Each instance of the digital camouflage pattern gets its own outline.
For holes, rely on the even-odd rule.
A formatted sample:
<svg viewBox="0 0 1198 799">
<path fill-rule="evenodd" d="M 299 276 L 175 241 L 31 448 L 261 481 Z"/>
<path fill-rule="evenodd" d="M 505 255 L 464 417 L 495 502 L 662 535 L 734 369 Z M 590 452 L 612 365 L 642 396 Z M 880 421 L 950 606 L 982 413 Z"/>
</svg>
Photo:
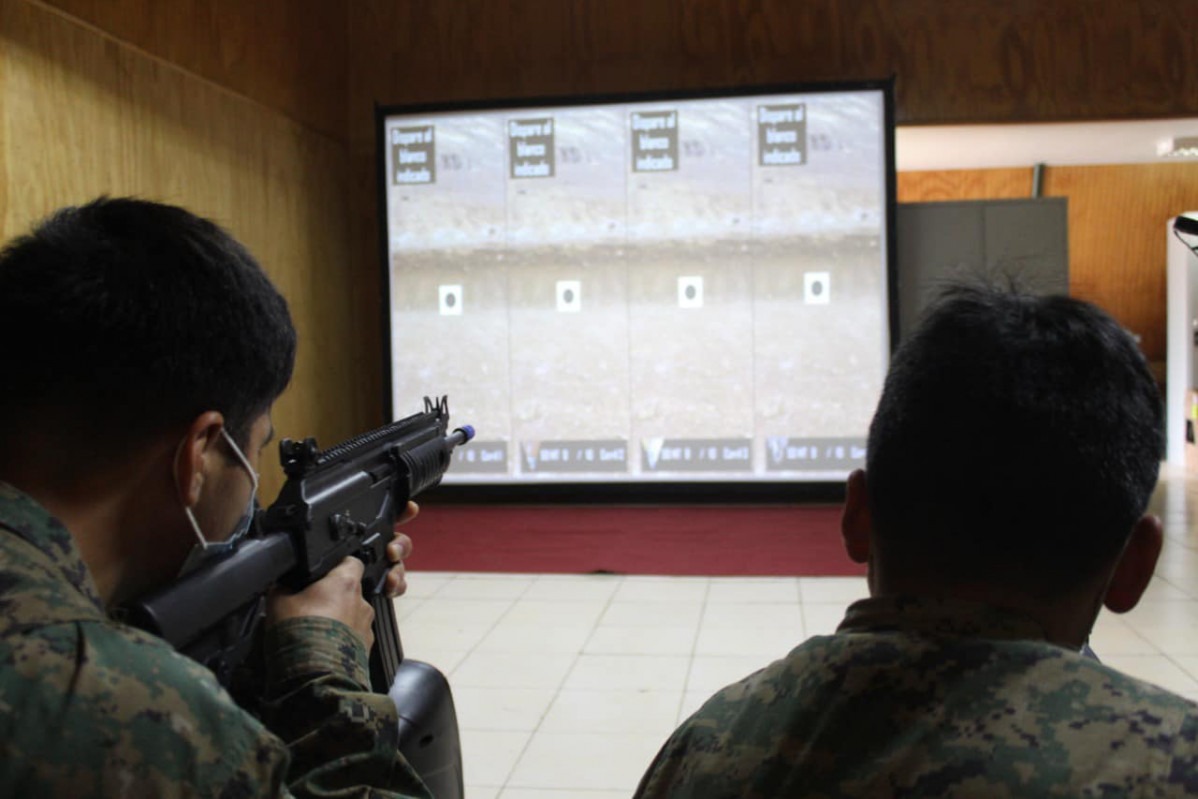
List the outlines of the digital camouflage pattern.
<svg viewBox="0 0 1198 799">
<path fill-rule="evenodd" d="M 980 606 L 926 600 L 879 598 L 854 603 L 835 635 L 812 637 L 782 659 L 717 693 L 669 738 L 640 783 L 638 797 L 888 797 L 1188 796 L 1198 793 L 1198 705 L 1047 642 L 1038 626 L 1027 618 Z"/>
<path fill-rule="evenodd" d="M 0 482 L 0 797 L 219 797 L 229 799 L 264 796 L 337 797 L 428 796 L 427 790 L 398 753 L 397 711 L 388 697 L 368 692 L 367 654 L 361 641 L 341 622 L 316 618 L 288 620 L 267 632 L 267 699 L 264 725 L 238 707 L 209 672 L 159 639 L 110 619 L 69 532 L 30 497 Z"/>
</svg>

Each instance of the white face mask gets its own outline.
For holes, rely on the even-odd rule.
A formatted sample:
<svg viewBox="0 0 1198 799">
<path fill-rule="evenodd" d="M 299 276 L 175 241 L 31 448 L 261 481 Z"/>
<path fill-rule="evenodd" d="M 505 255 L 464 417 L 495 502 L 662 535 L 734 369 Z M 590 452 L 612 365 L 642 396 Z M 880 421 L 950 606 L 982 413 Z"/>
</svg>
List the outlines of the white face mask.
<svg viewBox="0 0 1198 799">
<path fill-rule="evenodd" d="M 184 505 L 184 511 L 194 531 L 198 542 L 189 553 L 180 570 L 179 577 L 191 572 L 202 563 L 212 558 L 224 555 L 234 550 L 239 542 L 248 533 L 252 523 L 256 504 L 256 494 L 259 484 L 259 477 L 241 450 L 222 427 L 220 432 L 232 450 L 237 459 L 250 475 L 252 483 L 251 495 L 245 511 L 226 540 L 219 542 L 209 542 L 204 536 L 190 507 Z"/>
</svg>

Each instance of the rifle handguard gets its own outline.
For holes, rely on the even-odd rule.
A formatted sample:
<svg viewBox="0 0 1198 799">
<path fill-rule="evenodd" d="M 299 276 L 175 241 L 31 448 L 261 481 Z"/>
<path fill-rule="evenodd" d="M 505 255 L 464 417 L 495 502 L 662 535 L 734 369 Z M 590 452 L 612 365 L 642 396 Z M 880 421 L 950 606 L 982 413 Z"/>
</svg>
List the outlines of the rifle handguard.
<svg viewBox="0 0 1198 799">
<path fill-rule="evenodd" d="M 452 434 L 443 438 L 429 441 L 400 454 L 400 458 L 408 474 L 409 486 L 409 496 L 414 496 L 439 484 L 444 473 L 448 467 L 453 448 L 474 438 L 474 427 L 467 425 L 456 429 Z"/>
</svg>

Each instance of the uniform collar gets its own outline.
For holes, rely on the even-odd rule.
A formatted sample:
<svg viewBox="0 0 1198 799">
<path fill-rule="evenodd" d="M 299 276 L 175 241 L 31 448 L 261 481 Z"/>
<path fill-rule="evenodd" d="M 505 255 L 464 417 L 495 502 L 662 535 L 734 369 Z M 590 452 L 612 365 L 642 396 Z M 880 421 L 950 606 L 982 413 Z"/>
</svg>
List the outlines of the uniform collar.
<svg viewBox="0 0 1198 799">
<path fill-rule="evenodd" d="M 75 589 L 94 605 L 100 613 L 104 613 L 104 607 L 93 578 L 83 561 L 75 542 L 67 528 L 31 497 L 7 483 L 0 481 L 0 528 L 5 528 L 44 554 Z"/>
<path fill-rule="evenodd" d="M 918 597 L 892 597 L 888 596 L 860 600 L 849 607 L 844 619 L 838 628 L 837 633 L 884 632 L 899 632 L 937 637 L 981 638 L 1005 640 L 1046 640 L 1046 632 L 1038 622 L 1021 612 L 964 600 Z"/>
</svg>

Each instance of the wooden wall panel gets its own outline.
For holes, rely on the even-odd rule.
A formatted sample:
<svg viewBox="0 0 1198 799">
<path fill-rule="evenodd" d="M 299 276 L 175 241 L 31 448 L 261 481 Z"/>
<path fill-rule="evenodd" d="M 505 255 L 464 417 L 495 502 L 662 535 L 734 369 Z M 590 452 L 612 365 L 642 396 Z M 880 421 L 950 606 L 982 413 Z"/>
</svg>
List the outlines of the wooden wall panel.
<svg viewBox="0 0 1198 799">
<path fill-rule="evenodd" d="M 264 104 L 338 140 L 344 140 L 346 127 L 344 97 L 346 88 L 347 12 L 343 4 L 326 0 L 86 0 L 42 0 L 47 4 L 101 29 L 113 37 Z"/>
<path fill-rule="evenodd" d="M 1141 336 L 1141 346 L 1150 361 L 1164 361 L 1166 346 L 1166 220 L 1179 213 L 1198 209 L 1198 163 L 1052 168 L 1045 170 L 1044 194 L 1069 197 L 1069 235 L 1071 294 L 1109 309 L 1126 327 Z"/>
<path fill-rule="evenodd" d="M 840 59 L 844 72 L 897 75 L 897 118 L 901 124 L 1005 122 L 1183 116 L 1198 114 L 1198 46 L 1183 20 L 1194 11 L 1188 0 L 1132 0 L 1116 3 L 1096 3 L 1091 0 L 973 0 L 967 3 L 947 3 L 940 0 L 848 0 L 838 5 L 841 21 Z"/>
<path fill-rule="evenodd" d="M 131 194 L 181 204 L 224 225 L 249 246 L 288 299 L 301 337 L 295 381 L 276 406 L 275 422 L 280 435 L 315 435 L 327 445 L 364 429 L 376 415 L 378 402 L 362 393 L 354 355 L 359 349 L 358 312 L 345 285 L 348 248 L 345 224 L 347 154 L 344 146 L 284 116 L 135 50 L 26 0 L 0 0 L 0 239 L 17 235 L 54 208 L 87 200 L 99 194 Z M 272 496 L 282 480 L 277 467 L 264 470 L 263 495 Z"/>
<path fill-rule="evenodd" d="M 510 0 L 459 0 L 436 3 L 399 3 L 392 0 L 364 0 L 350 8 L 350 39 L 358 49 L 364 35 L 371 38 L 393 90 L 382 100 L 412 102 L 493 97 L 644 91 L 837 76 L 844 73 L 837 51 L 837 3 L 833 0 L 813 0 L 801 4 L 764 0 L 712 0 L 708 2 L 653 2 L 585 0 L 563 3 Z M 370 35 L 369 30 L 383 33 L 384 41 Z"/>
<path fill-rule="evenodd" d="M 1166 345 L 1165 221 L 1178 213 L 1198 209 L 1198 163 L 1174 163 L 1046 168 L 1043 189 L 1044 196 L 1065 196 L 1069 201 L 1070 294 L 1101 306 L 1141 338 L 1141 346 L 1150 362 L 1164 362 Z M 996 169 L 899 173 L 897 191 L 899 202 L 1030 197 L 1031 169 Z"/>
<path fill-rule="evenodd" d="M 905 124 L 1031 121 L 1198 115 L 1198 40 L 1186 33 L 1185 19 L 1193 10 L 1192 0 L 1137 0 L 1097 4 L 1090 0 L 976 0 L 952 4 L 939 0 L 655 0 L 572 0 L 442 0 L 414 3 L 391 0 L 361 0 L 349 6 L 350 86 L 362 80 L 362 69 L 385 77 L 376 99 L 384 103 L 632 91 L 855 78 L 897 77 L 897 120 Z"/>
<path fill-rule="evenodd" d="M 926 202 L 983 199 L 1002 199 L 1025 198 L 1031 195 L 1033 170 L 1029 168 L 899 172 L 897 176 L 896 193 L 898 202 Z"/>
</svg>

